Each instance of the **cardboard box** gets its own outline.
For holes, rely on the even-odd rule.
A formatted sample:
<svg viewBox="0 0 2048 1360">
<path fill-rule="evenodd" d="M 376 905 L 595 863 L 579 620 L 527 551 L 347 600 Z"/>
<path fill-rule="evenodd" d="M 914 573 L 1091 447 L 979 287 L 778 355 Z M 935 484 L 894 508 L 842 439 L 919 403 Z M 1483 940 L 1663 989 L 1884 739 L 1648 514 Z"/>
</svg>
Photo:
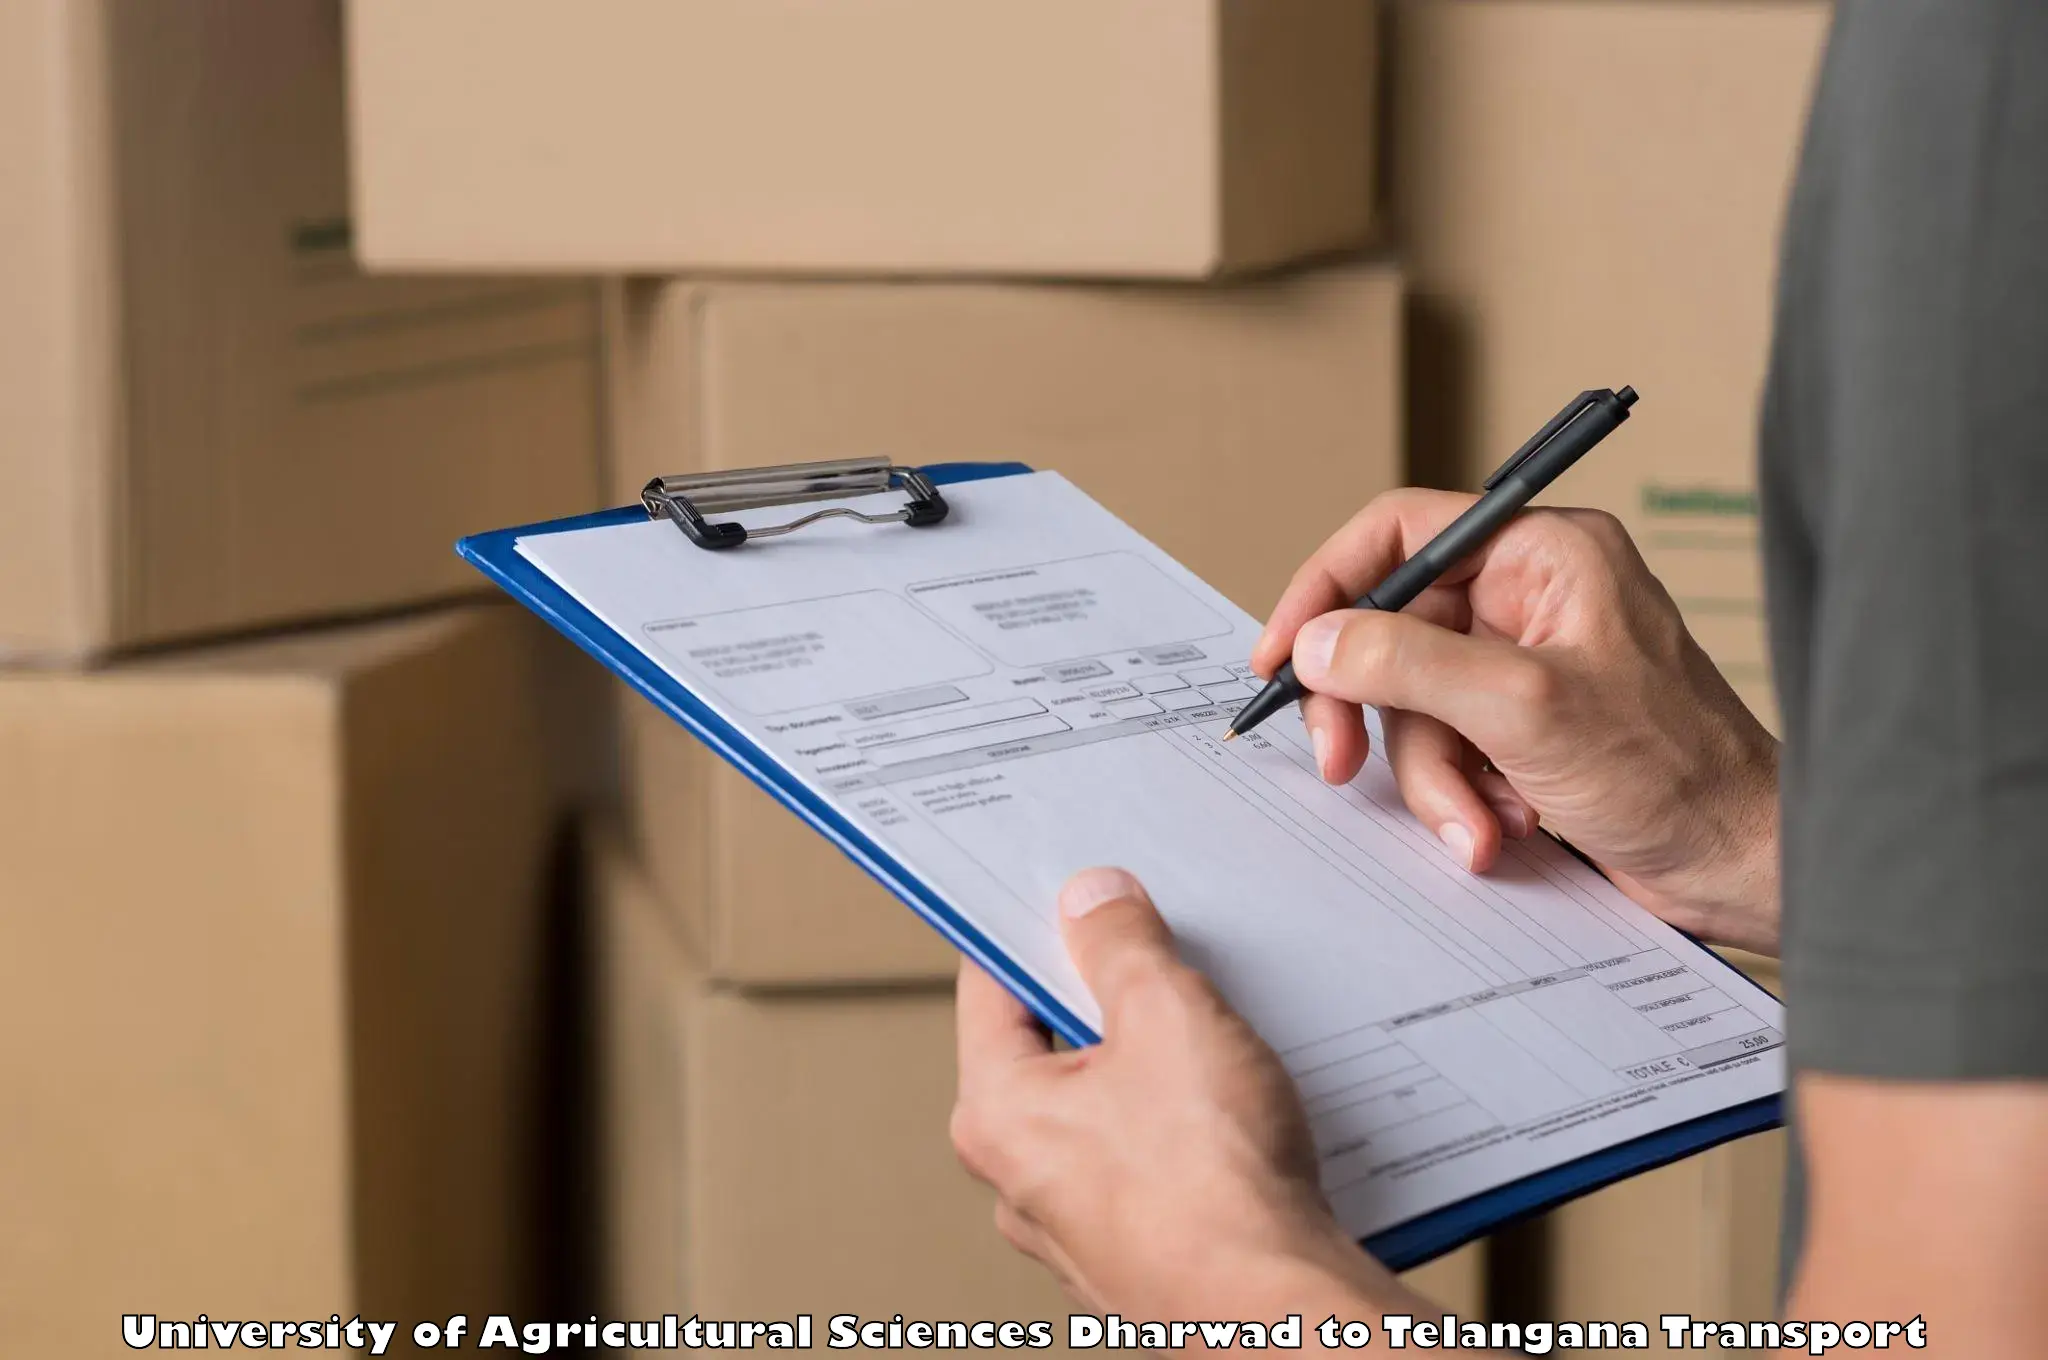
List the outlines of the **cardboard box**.
<svg viewBox="0 0 2048 1360">
<path fill-rule="evenodd" d="M 0 672 L 0 1067 L 8 1074 L 7 1162 L 0 1174 L 0 1310 L 12 1349 L 28 1355 L 117 1355 L 122 1313 L 224 1318 L 423 1318 L 530 1305 L 536 1291 L 543 915 L 555 832 L 566 816 L 547 757 L 538 689 L 560 644 L 513 608 L 491 606 L 185 653 L 86 674 Z"/>
<path fill-rule="evenodd" d="M 750 993 L 712 983 L 679 945 L 670 914 L 616 832 L 595 835 L 605 1222 L 605 1306 L 618 1316 L 786 1317 L 799 1312 L 966 1319 L 1050 1319 L 1063 1343 L 1069 1305 L 1051 1276 L 1007 1246 L 992 1224 L 993 1196 L 957 1166 L 946 1132 L 956 1083 L 950 989 Z M 1468 1318 L 1483 1313 L 1483 1255 L 1473 1246 L 1410 1274 L 1407 1283 Z"/>
<path fill-rule="evenodd" d="M 724 271 L 1196 278 L 1266 266 L 1365 243 L 1371 224 L 1376 7 L 1368 0 L 761 0 L 350 0 L 349 35 L 355 176 L 364 256 L 378 266 L 653 273 Z"/>
<path fill-rule="evenodd" d="M 91 0 L 20 0 L 0 7 L 0 180 L 9 186 L 0 221 L 0 472 L 0 656 L 71 660 L 127 645 L 396 605 L 473 589 L 479 580 L 448 551 L 460 533 L 589 508 L 597 497 L 596 313 L 590 286 L 556 282 L 366 280 L 350 264 L 338 0 L 198 0 L 172 7 Z"/>
<path fill-rule="evenodd" d="M 1655 1322 L 1664 1313 L 1687 1313 L 1701 1318 L 1768 1319 L 1778 1315 L 1779 1237 L 1786 1152 L 1786 1133 L 1776 1130 L 1734 1142 L 1613 1186 L 1552 1212 L 1538 1227 L 1548 1294 L 1546 1316 L 1558 1319 L 1643 1320 L 1649 1327 L 1655 1352 L 1668 1351 Z M 1776 993 L 1780 976 L 1775 962 L 1730 950 L 1730 958 Z"/>
<path fill-rule="evenodd" d="M 1487 1318 L 1487 1244 L 1481 1240 L 1400 1276 L 1404 1284 L 1440 1307 L 1442 1312 L 1456 1314 L 1461 1320 L 1478 1321 Z"/>
<path fill-rule="evenodd" d="M 1547 500 L 1604 507 L 1622 517 L 1709 651 L 1759 714 L 1771 714 L 1756 539 L 1754 464 L 1758 407 L 1770 336 L 1777 235 L 1830 7 L 1819 3 L 1607 3 L 1603 0 L 1405 0 L 1394 9 L 1391 52 L 1394 216 L 1411 283 L 1411 442 L 1419 474 L 1446 485 L 1474 485 L 1578 390 L 1632 383 L 1643 395 L 1626 430 L 1560 481 Z"/>
<path fill-rule="evenodd" d="M 1551 1215 L 1544 1226 L 1550 1306 L 1546 1316 L 1562 1319 L 1638 1320 L 1648 1327 L 1654 1353 L 1672 1354 L 1656 1322 L 1665 1313 L 1686 1313 L 1699 1318 L 1767 1320 L 1778 1316 L 1779 1229 L 1786 1150 L 1784 1131 L 1776 1130 L 1735 1142 L 1603 1190 Z"/>
<path fill-rule="evenodd" d="M 1267 612 L 1305 553 L 1374 495 L 1400 482 L 1400 277 L 1389 264 L 1366 263 L 1214 288 L 907 283 L 677 283 L 633 286 L 615 297 L 616 501 L 632 501 L 647 478 L 663 473 L 877 453 L 911 464 L 964 459 L 1017 459 L 1060 471 L 1255 614 Z M 627 762 L 639 842 L 665 897 L 681 914 L 714 977 L 757 984 L 948 978 L 954 968 L 952 949 L 829 846 L 644 703 L 629 701 Z"/>
</svg>

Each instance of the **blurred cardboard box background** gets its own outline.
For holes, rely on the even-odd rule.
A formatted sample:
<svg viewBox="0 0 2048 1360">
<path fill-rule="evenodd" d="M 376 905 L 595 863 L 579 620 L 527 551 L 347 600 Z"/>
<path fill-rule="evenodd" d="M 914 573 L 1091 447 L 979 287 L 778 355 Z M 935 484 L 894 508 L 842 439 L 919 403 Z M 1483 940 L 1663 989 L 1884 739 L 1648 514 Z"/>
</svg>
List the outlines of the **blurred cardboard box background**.
<svg viewBox="0 0 2048 1360">
<path fill-rule="evenodd" d="M 554 1178 L 543 1103 L 554 1094 L 546 958 L 551 876 L 576 780 L 554 761 L 545 693 L 569 648 L 511 605 L 489 605 L 174 654 L 85 674 L 0 672 L 0 1023 L 0 1065 L 10 1084 L 6 1171 L 0 1174 L 0 1312 L 12 1347 L 39 1355 L 114 1354 L 120 1315 L 144 1309 L 171 1317 L 421 1317 L 526 1307 L 545 1297 L 542 1200 Z"/>
<path fill-rule="evenodd" d="M 0 409 L 0 997 L 13 1102 L 0 1175 L 0 1329 L 18 1349 L 65 1355 L 116 1354 L 123 1311 L 297 1318 L 555 1307 L 574 1296 L 572 1132 L 563 1121 L 574 1014 L 555 955 L 573 929 L 565 828 L 617 781 L 600 679 L 543 626 L 507 605 L 420 609 L 484 585 L 450 550 L 462 532 L 594 507 L 600 497 L 601 396 L 595 284 L 571 279 L 372 280 L 351 256 L 338 0 L 199 0 L 174 6 L 26 0 L 0 8 Z"/>
<path fill-rule="evenodd" d="M 363 278 L 351 260 L 338 6 L 330 0 L 195 0 L 168 6 L 97 0 L 21 0 L 0 7 L 0 177 L 9 187 L 0 230 L 0 612 L 0 655 L 72 661 L 114 648 L 401 605 L 478 589 L 480 582 L 447 548 L 461 532 L 595 508 L 599 425 L 595 306 L 590 287 L 565 280 L 405 281 Z"/>
<path fill-rule="evenodd" d="M 759 271 L 1199 278 L 1361 245 L 1370 230 L 1375 13 L 1371 0 L 609 0 L 570 6 L 539 0 L 350 0 L 349 17 L 356 192 L 365 259 L 380 267 L 630 272 Z"/>
<path fill-rule="evenodd" d="M 1643 394 L 1624 441 L 1585 460 L 1545 495 L 1547 503 L 1590 505 L 1618 514 L 1685 612 L 1689 625 L 1753 710 L 1773 721 L 1763 632 L 1754 475 L 1758 406 L 1769 346 L 1778 229 L 1830 6 L 1805 0 L 1613 3 L 1603 0 L 1400 0 L 1391 8 L 1389 153 L 1395 232 L 1411 284 L 1410 438 L 1417 476 L 1444 485 L 1473 487 L 1578 389 L 1629 382 Z"/>
</svg>

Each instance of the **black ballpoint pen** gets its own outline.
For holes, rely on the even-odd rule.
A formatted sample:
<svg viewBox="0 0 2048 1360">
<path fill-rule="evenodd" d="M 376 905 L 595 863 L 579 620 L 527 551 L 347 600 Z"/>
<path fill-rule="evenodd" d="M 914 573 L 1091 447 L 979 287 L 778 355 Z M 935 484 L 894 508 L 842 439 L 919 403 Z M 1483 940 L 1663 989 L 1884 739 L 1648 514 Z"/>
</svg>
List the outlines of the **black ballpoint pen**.
<svg viewBox="0 0 2048 1360">
<path fill-rule="evenodd" d="M 1535 496 L 1627 419 L 1638 393 L 1626 385 L 1620 391 L 1590 390 L 1577 396 L 1484 482 L 1484 494 L 1467 510 L 1354 605 L 1358 608 L 1395 612 L 1405 608 L 1445 572 L 1472 553 L 1521 511 Z M 1304 694 L 1290 660 L 1232 720 L 1224 741 L 1246 733 Z"/>
</svg>

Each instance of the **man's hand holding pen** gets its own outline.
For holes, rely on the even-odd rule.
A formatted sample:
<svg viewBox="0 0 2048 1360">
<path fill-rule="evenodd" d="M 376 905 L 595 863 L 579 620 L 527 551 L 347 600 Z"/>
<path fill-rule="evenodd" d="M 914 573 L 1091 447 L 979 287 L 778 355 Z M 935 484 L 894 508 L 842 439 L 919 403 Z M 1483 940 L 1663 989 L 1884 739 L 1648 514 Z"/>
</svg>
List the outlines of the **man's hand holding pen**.
<svg viewBox="0 0 2048 1360">
<path fill-rule="evenodd" d="M 1310 692 L 1302 706 L 1323 778 L 1354 779 L 1368 755 L 1362 705 L 1381 710 L 1388 755 L 1407 805 L 1478 873 L 1493 865 L 1503 839 L 1551 829 L 1592 858 L 1639 904 L 1707 940 L 1771 952 L 1777 936 L 1776 745 L 1708 661 L 1617 521 L 1594 511 L 1526 511 L 1423 589 L 1402 613 L 1345 607 L 1473 507 L 1472 495 L 1408 489 L 1379 497 L 1336 533 L 1297 573 L 1258 644 L 1253 665 L 1269 677 L 1289 658 Z M 1298 1100 L 1270 1050 L 1182 963 L 1142 887 L 1116 871 L 1092 870 L 1070 883 L 1061 901 L 1069 947 L 1106 1013 L 1103 1043 L 1083 1052 L 1055 1053 L 1022 1006 L 970 963 L 960 974 L 960 1098 L 953 1131 L 966 1165 L 998 1191 L 998 1223 L 1018 1246 L 1050 1264 L 1089 1306 L 1133 1316 L 1194 1316 L 1216 1272 L 1232 1276 L 1234 1297 L 1357 1316 L 1419 1307 L 1387 1272 L 1340 1237 L 1317 1189 Z"/>
</svg>

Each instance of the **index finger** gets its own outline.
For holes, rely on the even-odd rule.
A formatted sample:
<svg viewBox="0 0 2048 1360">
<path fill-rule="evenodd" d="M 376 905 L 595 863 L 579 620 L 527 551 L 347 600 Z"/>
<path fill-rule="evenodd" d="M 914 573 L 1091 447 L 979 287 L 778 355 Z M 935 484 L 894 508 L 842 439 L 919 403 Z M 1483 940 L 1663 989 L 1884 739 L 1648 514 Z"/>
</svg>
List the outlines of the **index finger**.
<svg viewBox="0 0 2048 1360">
<path fill-rule="evenodd" d="M 956 1018 L 959 1082 L 963 1090 L 1001 1074 L 1019 1062 L 1051 1053 L 1051 1040 L 1028 1009 L 979 965 L 963 955 L 956 990 Z"/>
<path fill-rule="evenodd" d="M 1333 534 L 1296 572 L 1270 618 L 1251 657 L 1258 674 L 1269 677 L 1290 657 L 1294 636 L 1308 620 L 1351 605 L 1477 501 L 1475 494 L 1404 487 L 1376 497 Z M 1454 584 L 1470 579 L 1480 568 L 1487 552 L 1483 549 L 1443 574 L 1441 584 Z"/>
</svg>

